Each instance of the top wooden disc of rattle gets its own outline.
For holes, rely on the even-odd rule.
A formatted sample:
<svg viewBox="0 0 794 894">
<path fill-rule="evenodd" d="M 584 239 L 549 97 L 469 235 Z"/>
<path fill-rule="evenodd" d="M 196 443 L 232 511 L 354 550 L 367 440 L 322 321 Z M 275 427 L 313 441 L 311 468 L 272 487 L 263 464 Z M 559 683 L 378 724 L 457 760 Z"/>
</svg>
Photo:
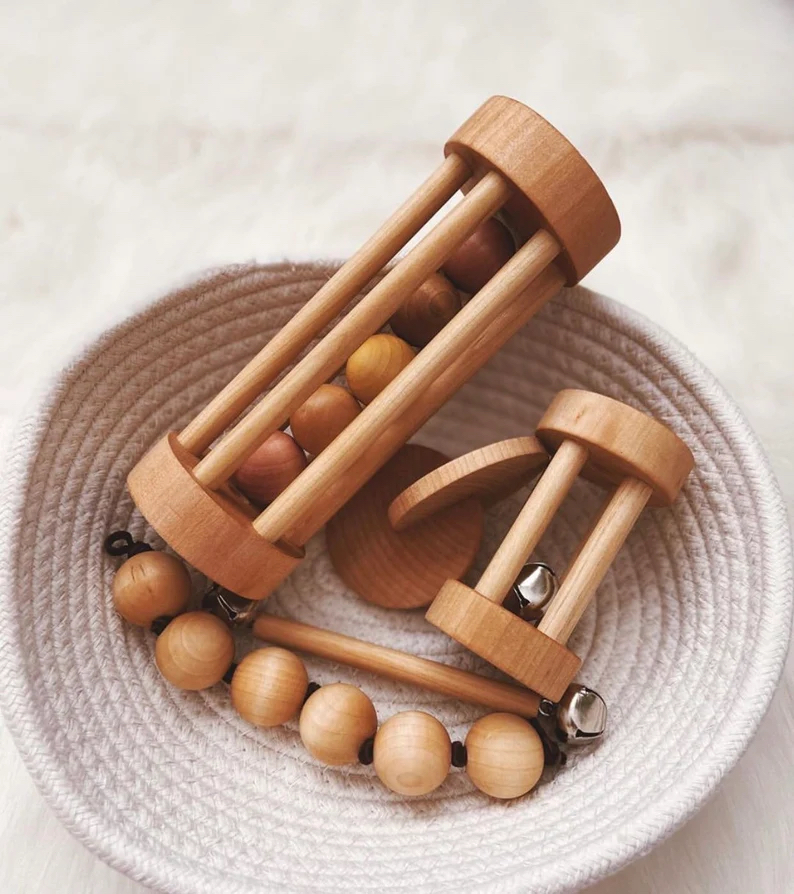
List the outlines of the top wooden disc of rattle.
<svg viewBox="0 0 794 894">
<path fill-rule="evenodd" d="M 446 508 L 470 497 L 477 497 L 486 505 L 496 502 L 517 490 L 539 474 L 549 461 L 549 455 L 537 439 L 531 436 L 514 438 L 488 445 L 461 456 L 433 470 L 400 493 L 389 506 L 388 516 L 394 530 L 401 531 Z"/>
</svg>

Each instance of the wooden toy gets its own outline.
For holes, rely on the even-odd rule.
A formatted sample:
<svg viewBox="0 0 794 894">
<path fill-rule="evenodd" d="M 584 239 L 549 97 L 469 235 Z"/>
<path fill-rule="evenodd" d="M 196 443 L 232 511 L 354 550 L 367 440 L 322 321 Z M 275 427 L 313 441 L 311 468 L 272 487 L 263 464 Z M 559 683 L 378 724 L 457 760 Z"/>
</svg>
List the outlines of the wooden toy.
<svg viewBox="0 0 794 894">
<path fill-rule="evenodd" d="M 430 622 L 497 667 L 554 703 L 560 700 L 581 664 L 579 658 L 564 646 L 593 595 L 646 504 L 670 505 L 695 464 L 690 450 L 673 432 L 652 418 L 624 404 L 599 394 L 569 389 L 558 394 L 540 421 L 536 436 L 554 456 L 474 589 L 451 579 L 442 588 L 425 616 Z M 549 604 L 537 628 L 505 609 L 501 603 L 580 473 L 611 490 L 610 496 L 562 579 L 561 586 Z"/>
<path fill-rule="evenodd" d="M 436 336 L 461 308 L 461 298 L 454 286 L 441 274 L 435 273 L 424 281 L 402 304 L 389 321 L 392 331 L 411 345 L 418 348 L 424 347 Z"/>
<path fill-rule="evenodd" d="M 478 719 L 469 730 L 465 740 L 467 756 L 467 774 L 476 787 L 487 794 L 500 799 L 509 799 L 522 796 L 532 789 L 540 779 L 545 764 L 543 745 L 537 731 L 514 715 L 505 713 L 493 713 Z"/>
<path fill-rule="evenodd" d="M 292 437 L 284 432 L 276 431 L 250 455 L 237 471 L 234 477 L 234 482 L 250 501 L 262 508 L 276 498 L 303 470 L 307 464 L 306 456 L 301 448 Z"/>
<path fill-rule="evenodd" d="M 514 100 L 496 96 L 479 108 L 446 143 L 444 162 L 347 263 L 282 328 L 258 354 L 182 431 L 169 433 L 142 458 L 128 476 L 129 491 L 142 514 L 173 550 L 212 580 L 249 599 L 263 599 L 302 561 L 304 544 L 382 467 L 423 423 L 565 284 L 574 285 L 617 243 L 620 228 L 616 211 L 600 180 L 571 144 L 543 118 Z M 258 513 L 225 486 L 242 465 L 321 385 L 332 379 L 356 350 L 387 323 L 403 302 L 448 261 L 479 227 L 498 212 L 509 225 L 519 248 L 442 330 L 265 509 Z M 400 260 L 298 361 L 303 352 L 460 188 L 466 195 Z"/>
<path fill-rule="evenodd" d="M 374 736 L 378 728 L 377 713 L 371 700 L 357 687 L 344 683 L 335 683 L 318 688 L 307 700 L 300 715 L 299 730 L 303 744 L 312 756 L 330 766 L 338 766 L 357 762 L 362 745 Z"/>
<path fill-rule="evenodd" d="M 444 264 L 443 271 L 453 284 L 463 291 L 472 294 L 480 290 L 511 257 L 516 250 L 514 240 L 507 228 L 495 218 L 491 218 L 480 225 L 472 234 L 450 257 Z"/>
<path fill-rule="evenodd" d="M 245 656 L 234 671 L 230 687 L 232 704 L 241 716 L 249 722 L 260 727 L 271 727 L 286 723 L 298 714 L 305 697 L 309 681 L 304 664 L 294 653 L 281 648 L 272 647 L 253 651 Z"/>
<path fill-rule="evenodd" d="M 326 546 L 333 566 L 347 586 L 367 601 L 384 607 L 409 609 L 429 605 L 446 579 L 465 575 L 474 560 L 482 539 L 484 515 L 482 505 L 476 500 L 461 501 L 405 531 L 396 531 L 389 522 L 387 511 L 391 502 L 407 485 L 444 463 L 446 457 L 430 448 L 411 444 L 404 447 L 330 520 L 326 528 Z"/>
<path fill-rule="evenodd" d="M 406 341 L 391 334 L 379 333 L 367 339 L 348 359 L 345 371 L 348 386 L 355 397 L 364 404 L 369 404 L 415 357 L 414 351 Z"/>
<path fill-rule="evenodd" d="M 399 794 L 416 796 L 428 794 L 442 784 L 449 773 L 452 757 L 452 744 L 446 729 L 436 718 L 422 711 L 404 711 L 392 716 L 378 730 L 374 738 L 373 753 L 373 763 L 375 771 L 386 787 Z"/>
<path fill-rule="evenodd" d="M 334 384 L 322 384 L 311 397 L 294 412 L 290 418 L 291 433 L 299 445 L 310 454 L 317 455 L 329 445 L 361 412 L 361 408 L 355 397 L 342 386 Z"/>
<path fill-rule="evenodd" d="M 208 612 L 194 611 L 179 615 L 168 623 L 157 640 L 155 655 L 157 666 L 164 677 L 176 687 L 188 690 L 201 690 L 221 681 L 231 665 L 234 657 L 234 640 L 228 627 L 218 618 Z"/>
</svg>

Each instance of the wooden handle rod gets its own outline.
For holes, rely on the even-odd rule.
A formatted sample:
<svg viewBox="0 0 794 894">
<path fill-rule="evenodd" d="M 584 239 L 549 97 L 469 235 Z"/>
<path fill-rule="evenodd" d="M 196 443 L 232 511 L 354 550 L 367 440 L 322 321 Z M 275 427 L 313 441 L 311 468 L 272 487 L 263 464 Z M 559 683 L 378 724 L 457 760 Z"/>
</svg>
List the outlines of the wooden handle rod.
<svg viewBox="0 0 794 894">
<path fill-rule="evenodd" d="M 461 157 L 453 152 L 419 188 L 294 316 L 279 330 L 262 350 L 210 402 L 179 434 L 178 440 L 188 452 L 200 457 L 209 446 L 251 403 L 343 309 L 461 187 L 471 175 L 469 167 Z"/>
<path fill-rule="evenodd" d="M 259 615 L 254 622 L 253 631 L 258 638 L 277 645 L 301 651 L 342 664 L 380 675 L 396 681 L 414 684 L 428 690 L 500 711 L 505 711 L 529 718 L 537 716 L 540 698 L 531 690 L 484 677 L 427 659 L 294 621 L 268 615 Z"/>
<path fill-rule="evenodd" d="M 369 479 L 462 385 L 520 329 L 531 319 L 541 306 L 563 287 L 565 278 L 555 264 L 550 264 L 521 295 L 488 326 L 483 329 L 479 338 L 470 350 L 462 353 L 443 373 L 421 392 L 396 421 L 384 427 L 378 438 L 358 459 L 355 463 L 328 485 L 321 499 L 315 500 L 309 509 L 293 520 L 285 535 L 287 541 L 298 546 L 304 545 Z"/>
<path fill-rule="evenodd" d="M 511 187 L 498 173 L 490 172 L 481 179 L 461 202 L 452 209 L 320 342 L 239 422 L 221 440 L 195 467 L 194 476 L 205 487 L 216 488 L 223 484 L 264 440 L 281 426 L 296 409 L 322 384 L 330 379 L 344 364 L 350 355 L 373 333 L 383 326 L 404 300 L 460 246 L 482 222 L 492 216 L 510 197 Z"/>
<path fill-rule="evenodd" d="M 588 453 L 586 448 L 571 440 L 562 443 L 533 490 L 515 521 L 485 570 L 475 588 L 477 592 L 496 603 L 501 604 L 510 588 L 542 537 L 587 461 Z"/>
<path fill-rule="evenodd" d="M 653 492 L 650 487 L 638 479 L 626 478 L 616 489 L 605 505 L 592 531 L 581 547 L 574 562 L 567 571 L 560 589 L 549 605 L 543 618 L 538 626 L 543 633 L 563 644 L 567 641 Z"/>
<path fill-rule="evenodd" d="M 560 246 L 556 239 L 546 231 L 538 230 L 417 356 L 276 499 L 252 524 L 261 536 L 274 543 L 282 539 L 295 521 L 311 509 L 312 504 L 327 500 L 327 487 L 353 465 L 378 439 L 385 426 L 391 425 L 460 355 L 472 348 L 486 327 L 496 319 L 559 254 Z M 488 357 L 481 357 L 478 363 L 483 364 Z"/>
</svg>

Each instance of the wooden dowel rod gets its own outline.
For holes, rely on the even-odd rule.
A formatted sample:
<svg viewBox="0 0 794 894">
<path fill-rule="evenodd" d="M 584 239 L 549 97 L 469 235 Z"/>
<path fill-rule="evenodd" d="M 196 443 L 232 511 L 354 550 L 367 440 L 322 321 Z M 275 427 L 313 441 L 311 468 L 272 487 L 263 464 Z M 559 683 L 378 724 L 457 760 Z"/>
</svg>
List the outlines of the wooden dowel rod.
<svg viewBox="0 0 794 894">
<path fill-rule="evenodd" d="M 461 157 L 453 153 L 449 155 L 436 170 L 414 193 L 299 311 L 279 330 L 262 350 L 212 400 L 179 434 L 178 440 L 185 449 L 197 456 L 203 454 L 209 446 L 298 355 L 321 330 L 332 321 L 366 285 L 444 205 L 471 176 L 470 168 Z"/>
<path fill-rule="evenodd" d="M 463 353 L 471 350 L 485 328 L 496 319 L 559 254 L 560 246 L 552 235 L 540 229 L 493 277 L 417 356 L 277 498 L 253 523 L 258 533 L 271 542 L 279 541 L 296 521 L 316 503 L 328 500 L 327 487 L 354 464 L 378 439 L 384 427 L 396 422 L 402 413 Z M 478 361 L 481 366 L 488 357 L 482 356 Z"/>
<path fill-rule="evenodd" d="M 531 690 L 484 677 L 427 659 L 294 621 L 267 615 L 261 615 L 254 620 L 253 631 L 258 638 L 276 645 L 297 650 L 399 681 L 414 684 L 425 689 L 472 703 L 530 718 L 537 716 L 540 698 Z"/>
<path fill-rule="evenodd" d="M 426 389 L 422 391 L 396 421 L 384 427 L 377 440 L 359 457 L 358 461 L 327 486 L 322 501 L 317 500 L 298 518 L 294 519 L 285 534 L 285 540 L 297 546 L 303 546 L 369 479 L 459 388 L 523 326 L 531 319 L 541 306 L 563 287 L 565 278 L 554 263 L 544 270 L 521 295 L 488 326 L 484 328 L 471 350 L 463 353 Z"/>
<path fill-rule="evenodd" d="M 549 605 L 538 627 L 541 631 L 562 644 L 566 643 L 653 492 L 651 488 L 643 482 L 633 478 L 627 478 L 618 486 L 605 505 L 594 528 L 581 547 L 573 564 L 567 571 L 560 589 Z"/>
<path fill-rule="evenodd" d="M 524 505 L 521 511 L 486 568 L 475 588 L 477 592 L 496 603 L 501 604 L 524 565 L 527 561 L 554 517 L 588 459 L 588 450 L 574 441 L 563 441 Z"/>
<path fill-rule="evenodd" d="M 383 326 L 408 295 L 441 266 L 446 258 L 505 203 L 511 194 L 511 187 L 498 173 L 490 172 L 483 177 L 460 203 L 453 208 L 321 341 L 199 462 L 194 471 L 196 479 L 206 487 L 216 488 L 226 481 L 255 449 L 271 434 L 322 384 L 335 374 L 344 364 L 349 356 L 373 333 Z"/>
</svg>

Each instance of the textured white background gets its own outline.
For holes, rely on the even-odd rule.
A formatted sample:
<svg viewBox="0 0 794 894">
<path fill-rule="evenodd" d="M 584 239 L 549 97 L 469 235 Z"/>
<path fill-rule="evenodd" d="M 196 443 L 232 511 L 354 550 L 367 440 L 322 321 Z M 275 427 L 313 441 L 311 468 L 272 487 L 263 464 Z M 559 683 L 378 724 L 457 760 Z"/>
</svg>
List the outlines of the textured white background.
<svg viewBox="0 0 794 894">
<path fill-rule="evenodd" d="M 495 91 L 517 96 L 545 114 L 577 143 L 606 181 L 624 220 L 624 240 L 587 283 L 646 313 L 689 345 L 735 396 L 768 449 L 791 510 L 794 503 L 794 296 L 790 283 L 794 254 L 794 6 L 769 0 L 698 0 L 687 2 L 400 2 L 114 2 L 20 3 L 0 1 L 0 434 L 3 438 L 43 377 L 88 339 L 192 271 L 232 260 L 348 255 L 437 162 L 441 142 L 480 101 Z M 790 659 L 786 677 L 752 747 L 705 810 L 654 853 L 593 889 L 600 894 L 666 891 L 775 894 L 794 890 L 792 739 L 794 735 L 794 663 Z M 0 725 L 0 891 L 127 894 L 144 890 L 98 862 L 64 832 L 34 789 L 5 730 Z"/>
</svg>

